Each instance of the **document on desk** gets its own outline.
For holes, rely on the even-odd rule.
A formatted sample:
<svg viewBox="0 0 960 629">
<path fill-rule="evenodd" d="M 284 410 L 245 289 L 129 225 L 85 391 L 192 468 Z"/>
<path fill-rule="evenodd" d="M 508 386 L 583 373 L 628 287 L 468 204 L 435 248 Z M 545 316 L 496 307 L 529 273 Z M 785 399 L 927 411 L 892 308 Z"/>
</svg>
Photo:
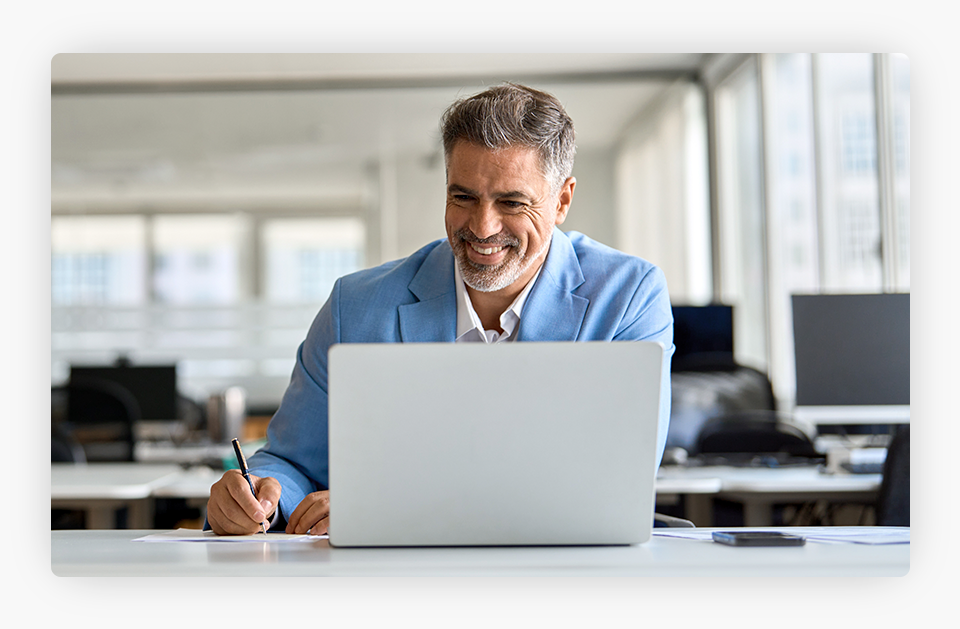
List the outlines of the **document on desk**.
<svg viewBox="0 0 960 629">
<path fill-rule="evenodd" d="M 790 533 L 802 536 L 809 542 L 845 544 L 881 545 L 910 544 L 910 527 L 784 527 L 774 529 L 760 528 L 755 530 L 775 530 L 786 533 Z M 712 541 L 712 531 L 717 529 L 681 528 L 675 529 L 655 529 L 652 534 L 656 536 L 672 537 L 703 541 Z M 730 530 L 744 531 L 753 529 L 735 528 Z"/>
<path fill-rule="evenodd" d="M 152 534 L 137 538 L 131 541 L 150 542 L 200 542 L 223 543 L 248 543 L 253 542 L 266 543 L 289 542 L 310 542 L 329 538 L 326 534 L 322 535 L 271 533 L 266 534 L 260 533 L 248 535 L 220 536 L 211 531 L 181 528 L 173 531 Z"/>
</svg>

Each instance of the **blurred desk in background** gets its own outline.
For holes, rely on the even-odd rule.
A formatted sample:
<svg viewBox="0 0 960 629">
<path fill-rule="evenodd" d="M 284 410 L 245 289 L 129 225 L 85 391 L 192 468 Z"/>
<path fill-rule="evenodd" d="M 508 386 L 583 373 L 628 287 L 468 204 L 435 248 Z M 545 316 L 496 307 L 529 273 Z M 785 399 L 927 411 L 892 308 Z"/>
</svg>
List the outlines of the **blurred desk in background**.
<svg viewBox="0 0 960 629">
<path fill-rule="evenodd" d="M 128 511 L 127 528 L 148 528 L 152 526 L 154 490 L 181 472 L 180 466 L 171 464 L 156 465 L 137 463 L 94 463 L 88 464 L 54 463 L 51 467 L 51 509 L 77 509 L 85 512 L 86 527 L 92 529 L 116 529 L 115 519 L 117 510 L 125 507 Z"/>
<path fill-rule="evenodd" d="M 662 466 L 658 472 L 657 483 L 659 498 L 660 488 L 672 486 L 685 496 L 685 506 L 690 513 L 686 516 L 698 526 L 713 526 L 713 499 L 721 499 L 735 502 L 743 505 L 744 527 L 771 526 L 774 505 L 801 503 L 820 500 L 833 502 L 870 504 L 875 501 L 881 482 L 881 474 L 824 473 L 819 466 L 761 467 L 706 466 Z M 720 483 L 720 488 L 715 492 L 679 491 L 685 482 L 693 484 L 697 479 Z"/>
<path fill-rule="evenodd" d="M 205 508 L 211 486 L 222 476 L 223 472 L 206 466 L 196 466 L 186 469 L 174 464 L 115 463 L 67 464 L 52 464 L 51 477 L 51 509 L 81 509 L 85 515 L 85 528 L 90 529 L 116 529 L 116 511 L 127 508 L 126 528 L 153 528 L 154 501 L 166 498 L 185 499 L 187 504 L 201 509 L 201 517 L 205 517 Z"/>
<path fill-rule="evenodd" d="M 231 444 L 209 443 L 177 443 L 169 441 L 141 441 L 136 443 L 134 450 L 135 460 L 140 463 L 153 464 L 173 463 L 186 465 L 195 464 L 220 464 L 224 461 L 232 461 L 235 466 L 235 454 Z"/>
</svg>

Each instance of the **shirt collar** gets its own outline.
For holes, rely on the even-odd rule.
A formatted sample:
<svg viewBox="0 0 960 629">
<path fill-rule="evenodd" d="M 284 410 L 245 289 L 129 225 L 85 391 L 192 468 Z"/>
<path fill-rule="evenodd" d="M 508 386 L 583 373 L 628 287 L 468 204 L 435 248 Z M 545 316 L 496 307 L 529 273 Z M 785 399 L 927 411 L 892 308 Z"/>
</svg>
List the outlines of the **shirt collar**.
<svg viewBox="0 0 960 629">
<path fill-rule="evenodd" d="M 502 334 L 485 330 L 473 306 L 461 275 L 456 260 L 454 261 L 455 284 L 457 296 L 457 325 L 456 342 L 476 341 L 489 343 L 514 340 L 519 324 L 524 303 L 542 271 L 543 264 L 535 275 L 527 284 L 511 305 L 500 317 L 500 326 L 503 330 Z"/>
</svg>

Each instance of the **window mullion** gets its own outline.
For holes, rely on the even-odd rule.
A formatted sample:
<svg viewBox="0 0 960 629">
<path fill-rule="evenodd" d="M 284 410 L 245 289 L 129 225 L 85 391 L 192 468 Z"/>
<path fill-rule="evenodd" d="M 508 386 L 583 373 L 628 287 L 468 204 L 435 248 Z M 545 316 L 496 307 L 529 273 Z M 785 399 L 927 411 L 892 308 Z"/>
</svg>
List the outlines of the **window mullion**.
<svg viewBox="0 0 960 629">
<path fill-rule="evenodd" d="M 886 292 L 896 291 L 899 285 L 899 274 L 898 229 L 895 212 L 895 202 L 893 182 L 893 152 L 891 90 L 889 60 L 886 54 L 878 53 L 873 55 L 874 64 L 877 138 L 878 191 L 881 231 L 881 256 L 883 275 L 883 285 Z"/>
</svg>

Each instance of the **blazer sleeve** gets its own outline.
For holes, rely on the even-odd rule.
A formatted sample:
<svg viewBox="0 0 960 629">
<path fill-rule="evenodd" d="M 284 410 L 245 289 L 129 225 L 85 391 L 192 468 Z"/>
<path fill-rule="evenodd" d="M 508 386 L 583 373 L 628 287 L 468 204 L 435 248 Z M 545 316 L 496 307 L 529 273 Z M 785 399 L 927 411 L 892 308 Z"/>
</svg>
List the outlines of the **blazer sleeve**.
<svg viewBox="0 0 960 629">
<path fill-rule="evenodd" d="M 613 341 L 632 340 L 655 341 L 663 344 L 664 350 L 661 377 L 661 391 L 659 409 L 657 467 L 659 467 L 666 443 L 671 411 L 671 363 L 675 348 L 673 340 L 673 316 L 665 276 L 660 268 L 653 266 L 641 279 L 626 310 L 626 314 Z"/>
<path fill-rule="evenodd" d="M 250 473 L 262 477 L 269 476 L 278 479 L 282 488 L 279 508 L 283 517 L 287 519 L 307 494 L 329 488 L 328 456 L 328 388 L 327 350 L 340 339 L 339 318 L 341 279 L 335 283 L 330 297 L 318 313 L 297 353 L 290 383 L 267 430 L 267 444 L 249 458 Z"/>
</svg>

